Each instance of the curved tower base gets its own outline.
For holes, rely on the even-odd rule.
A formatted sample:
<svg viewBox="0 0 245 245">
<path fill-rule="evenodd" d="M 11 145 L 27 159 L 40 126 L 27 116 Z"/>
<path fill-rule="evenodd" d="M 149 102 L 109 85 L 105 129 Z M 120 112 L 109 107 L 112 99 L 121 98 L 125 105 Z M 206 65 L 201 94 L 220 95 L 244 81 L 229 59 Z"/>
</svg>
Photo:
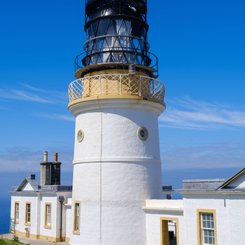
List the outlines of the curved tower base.
<svg viewBox="0 0 245 245">
<path fill-rule="evenodd" d="M 70 241 L 71 245 L 79 245 L 83 244 L 90 245 L 146 245 L 145 215 L 142 209 L 146 199 L 151 199 L 160 198 L 161 188 L 161 166 L 159 149 L 158 126 L 158 117 L 164 108 L 161 104 L 139 99 L 112 99 L 105 99 L 95 100 L 73 103 L 70 107 L 71 112 L 75 115 L 76 119 L 73 188 L 73 215 L 72 219 L 75 220 L 76 213 L 75 208 L 77 203 L 79 206 L 79 231 L 74 231 Z"/>
</svg>

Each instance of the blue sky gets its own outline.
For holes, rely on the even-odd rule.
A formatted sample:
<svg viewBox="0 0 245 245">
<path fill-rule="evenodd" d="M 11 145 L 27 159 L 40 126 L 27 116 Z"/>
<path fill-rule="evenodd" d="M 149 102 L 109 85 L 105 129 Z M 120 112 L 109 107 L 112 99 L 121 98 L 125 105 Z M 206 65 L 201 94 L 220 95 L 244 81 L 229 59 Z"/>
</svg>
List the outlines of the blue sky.
<svg viewBox="0 0 245 245">
<path fill-rule="evenodd" d="M 187 1 L 149 1 L 149 13 L 148 18 L 150 26 L 149 37 L 152 52 L 158 55 L 160 63 L 160 79 L 165 81 L 167 110 L 159 119 L 161 148 L 164 182 L 176 184 L 177 179 L 193 177 L 227 177 L 235 171 L 245 166 L 245 45 L 245 3 L 241 1 L 208 0 L 202 1 L 186 0 Z M 84 3 L 80 0 L 51 0 L 21 0 L 3 1 L 0 10 L 0 29 L 1 33 L 0 46 L 0 117 L 1 121 L 0 134 L 0 176 L 10 172 L 16 173 L 15 178 L 16 182 L 23 177 L 21 173 L 38 172 L 43 150 L 60 152 L 64 172 L 70 172 L 72 168 L 74 123 L 73 119 L 67 108 L 67 86 L 74 78 L 74 57 L 82 51 L 82 45 L 85 40 L 83 29 L 84 17 Z"/>
</svg>

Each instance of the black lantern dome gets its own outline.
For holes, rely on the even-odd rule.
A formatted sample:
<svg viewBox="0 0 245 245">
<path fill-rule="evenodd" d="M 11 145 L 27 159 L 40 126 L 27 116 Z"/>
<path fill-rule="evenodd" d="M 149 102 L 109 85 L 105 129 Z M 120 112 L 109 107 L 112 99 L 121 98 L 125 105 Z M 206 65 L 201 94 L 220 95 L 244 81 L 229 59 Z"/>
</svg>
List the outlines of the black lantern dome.
<svg viewBox="0 0 245 245">
<path fill-rule="evenodd" d="M 146 73 L 150 76 L 157 76 L 158 70 L 158 58 L 149 52 L 149 45 L 147 39 L 148 28 L 147 19 L 147 0 L 86 0 L 86 19 L 85 23 L 86 41 L 84 47 L 84 53 L 76 58 L 76 76 L 81 77 L 90 72 L 109 69 L 128 69 L 134 65 L 135 69 Z"/>
</svg>

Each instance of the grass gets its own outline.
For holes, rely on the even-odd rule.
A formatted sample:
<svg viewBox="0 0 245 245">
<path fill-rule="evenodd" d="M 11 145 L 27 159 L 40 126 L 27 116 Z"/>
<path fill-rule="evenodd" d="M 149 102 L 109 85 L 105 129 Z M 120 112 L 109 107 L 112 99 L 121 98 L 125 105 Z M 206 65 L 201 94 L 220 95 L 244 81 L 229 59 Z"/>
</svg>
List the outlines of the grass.
<svg viewBox="0 0 245 245">
<path fill-rule="evenodd" d="M 13 245 L 22 245 L 25 243 L 17 242 L 16 242 L 12 240 L 4 239 L 0 239 L 0 245 L 10 245 L 8 244 Z"/>
</svg>

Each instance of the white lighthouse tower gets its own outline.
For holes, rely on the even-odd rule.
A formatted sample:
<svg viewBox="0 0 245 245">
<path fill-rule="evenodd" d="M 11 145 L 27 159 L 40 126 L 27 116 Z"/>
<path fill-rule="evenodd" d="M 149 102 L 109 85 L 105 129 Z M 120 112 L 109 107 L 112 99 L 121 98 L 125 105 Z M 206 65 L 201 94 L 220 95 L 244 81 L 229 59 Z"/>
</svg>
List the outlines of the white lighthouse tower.
<svg viewBox="0 0 245 245">
<path fill-rule="evenodd" d="M 158 122 L 158 116 L 165 110 L 164 99 L 164 86 L 157 78 L 157 57 L 150 53 L 147 38 L 148 26 L 146 21 L 147 7 L 147 0 L 86 0 L 86 18 L 85 29 L 87 36 L 84 53 L 76 59 L 76 80 L 69 85 L 70 110 L 76 118 L 75 135 L 72 217 L 72 224 L 73 232 L 69 242 L 74 245 L 146 245 L 146 238 L 145 215 L 142 208 L 146 199 L 157 199 L 161 197 L 161 165 L 159 149 Z"/>
</svg>

